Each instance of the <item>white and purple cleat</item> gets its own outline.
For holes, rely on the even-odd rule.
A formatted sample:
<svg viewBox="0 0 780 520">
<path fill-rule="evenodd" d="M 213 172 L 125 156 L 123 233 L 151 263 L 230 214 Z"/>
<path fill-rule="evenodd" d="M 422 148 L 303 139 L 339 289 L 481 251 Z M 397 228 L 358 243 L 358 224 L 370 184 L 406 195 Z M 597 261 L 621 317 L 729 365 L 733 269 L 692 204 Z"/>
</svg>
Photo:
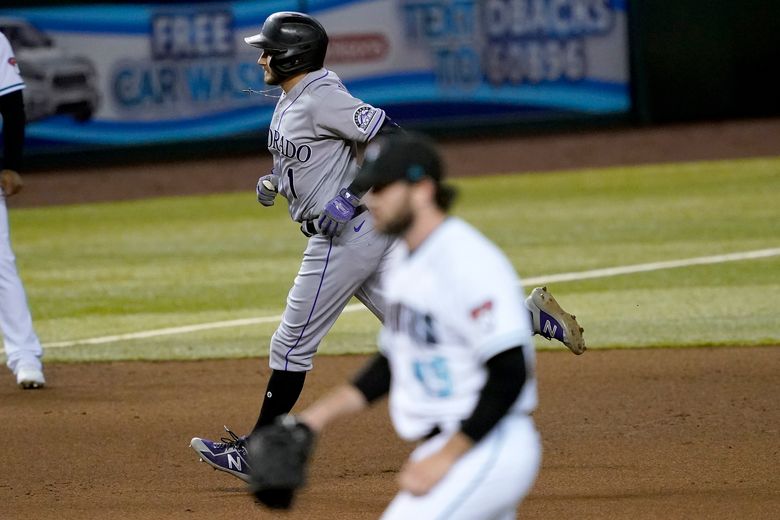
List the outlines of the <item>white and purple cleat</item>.
<svg viewBox="0 0 780 520">
<path fill-rule="evenodd" d="M 550 340 L 555 339 L 561 342 L 575 354 L 580 355 L 586 350 L 583 334 L 584 330 L 578 323 L 575 316 L 564 311 L 555 299 L 549 292 L 546 287 L 536 287 L 524 302 L 532 315 L 532 323 L 534 332 Z"/>
<path fill-rule="evenodd" d="M 190 447 L 200 456 L 200 460 L 207 463 L 215 469 L 228 473 L 246 482 L 250 482 L 250 467 L 247 460 L 246 437 L 239 437 L 225 426 L 225 430 L 231 438 L 222 438 L 217 442 L 202 438 L 194 437 L 190 443 Z"/>
</svg>

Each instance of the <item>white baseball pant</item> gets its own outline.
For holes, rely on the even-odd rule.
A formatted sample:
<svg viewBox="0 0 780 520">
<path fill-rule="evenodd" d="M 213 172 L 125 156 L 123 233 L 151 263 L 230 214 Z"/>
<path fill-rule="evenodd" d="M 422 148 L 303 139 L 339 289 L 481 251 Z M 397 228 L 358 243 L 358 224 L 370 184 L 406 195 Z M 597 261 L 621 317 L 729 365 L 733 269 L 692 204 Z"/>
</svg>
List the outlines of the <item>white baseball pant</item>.
<svg viewBox="0 0 780 520">
<path fill-rule="evenodd" d="M 0 329 L 3 335 L 5 351 L 7 358 L 7 366 L 14 372 L 19 365 L 23 364 L 40 369 L 41 365 L 42 348 L 34 329 L 25 291 L 17 271 L 14 254 L 11 246 L 8 216 L 5 197 L 0 194 Z"/>
<path fill-rule="evenodd" d="M 432 520 L 514 520 L 520 503 L 533 486 L 539 470 L 541 461 L 541 441 L 532 418 L 525 415 L 510 415 L 503 418 L 483 439 L 462 456 L 439 483 L 427 495 L 415 496 L 407 492 L 399 492 L 382 515 L 381 520 L 405 520 L 421 518 Z M 413 460 L 418 460 L 438 450 L 448 439 L 450 434 L 442 433 L 420 445 L 409 457 Z"/>
</svg>

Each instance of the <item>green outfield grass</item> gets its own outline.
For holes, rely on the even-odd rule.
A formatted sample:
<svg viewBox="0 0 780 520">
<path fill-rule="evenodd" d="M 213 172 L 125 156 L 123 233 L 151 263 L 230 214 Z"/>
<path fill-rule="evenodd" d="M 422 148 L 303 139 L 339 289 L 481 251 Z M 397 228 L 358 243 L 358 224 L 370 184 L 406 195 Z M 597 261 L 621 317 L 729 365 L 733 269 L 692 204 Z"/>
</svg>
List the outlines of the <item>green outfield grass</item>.
<svg viewBox="0 0 780 520">
<path fill-rule="evenodd" d="M 159 198 L 140 201 L 11 210 L 12 239 L 39 335 L 44 343 L 49 343 L 236 319 L 279 315 L 306 241 L 288 217 L 284 200 L 268 210 L 256 204 L 253 192 L 196 197 Z M 780 158 L 769 158 L 552 173 L 494 176 L 456 181 L 462 193 L 454 211 L 480 228 L 509 254 L 520 275 L 526 277 L 780 247 Z M 585 328 L 589 348 L 710 345 L 780 344 L 780 256 L 770 258 L 664 270 L 548 285 L 562 304 L 576 314 Z M 46 350 L 46 361 L 216 358 L 264 355 L 276 323 L 269 323 Z M 378 322 L 366 311 L 346 313 L 321 347 L 323 353 L 372 352 Z M 538 348 L 563 348 L 539 338 Z"/>
</svg>

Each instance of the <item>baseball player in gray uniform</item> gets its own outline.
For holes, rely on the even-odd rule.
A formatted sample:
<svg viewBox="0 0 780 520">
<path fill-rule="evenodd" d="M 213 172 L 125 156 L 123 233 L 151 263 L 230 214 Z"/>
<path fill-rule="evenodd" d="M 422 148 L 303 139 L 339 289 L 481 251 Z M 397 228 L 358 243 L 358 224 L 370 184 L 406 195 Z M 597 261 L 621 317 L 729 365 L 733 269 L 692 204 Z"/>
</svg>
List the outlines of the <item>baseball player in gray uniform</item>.
<svg viewBox="0 0 780 520">
<path fill-rule="evenodd" d="M 341 386 L 298 414 L 256 431 L 249 440 L 249 460 L 253 467 L 251 483 L 258 498 L 275 507 L 276 502 L 265 499 L 273 489 L 258 495 L 256 488 L 288 471 L 287 463 L 271 470 L 255 457 L 274 458 L 264 447 L 269 434 L 281 440 L 272 446 L 276 452 L 296 452 L 295 443 L 314 435 L 339 416 L 359 412 L 380 397 L 389 394 L 389 413 L 399 437 L 418 444 L 398 475 L 399 492 L 381 517 L 385 520 L 429 519 L 506 520 L 516 518 L 518 503 L 530 491 L 540 467 L 541 443 L 531 415 L 538 403 L 531 321 L 524 315 L 522 293 L 517 290 L 520 281 L 510 261 L 494 244 L 463 220 L 447 215 L 455 190 L 443 183 L 441 161 L 433 146 L 422 137 L 409 133 L 380 137 L 369 145 L 359 177 L 374 188 L 364 197 L 377 227 L 382 231 L 403 238 L 391 259 L 384 281 L 387 315 L 378 339 L 380 350 L 352 382 Z"/>
<path fill-rule="evenodd" d="M 370 188 L 355 182 L 361 149 L 377 135 L 402 132 L 382 110 L 352 96 L 335 73 L 323 67 L 329 37 L 322 25 L 309 15 L 293 12 L 281 12 L 270 15 L 259 33 L 244 40 L 263 51 L 257 63 L 264 69 L 264 82 L 281 87 L 282 93 L 274 112 L 268 133 L 267 146 L 273 157 L 273 172 L 260 178 L 257 184 L 257 199 L 263 206 L 271 206 L 279 194 L 287 200 L 290 215 L 308 239 L 301 266 L 288 296 L 281 323 L 271 338 L 269 363 L 272 371 L 254 430 L 272 423 L 275 418 L 290 411 L 298 398 L 320 342 L 353 296 L 363 303 L 380 321 L 385 317 L 381 281 L 389 257 L 397 242 L 393 236 L 376 232 L 373 219 L 359 198 Z M 547 291 L 541 288 L 529 297 L 528 304 L 539 330 L 547 330 L 546 337 L 559 339 L 576 352 L 584 350 L 580 328 L 572 316 L 562 311 Z M 246 459 L 246 436 L 239 437 L 225 427 L 229 436 L 218 441 L 195 437 L 190 444 L 203 462 L 246 481 L 249 477 L 249 466 Z"/>
<path fill-rule="evenodd" d="M 3 122 L 3 163 L 0 175 L 0 258 L 0 328 L 2 332 L 8 367 L 14 372 L 18 386 L 24 389 L 35 389 L 43 387 L 45 383 L 41 358 L 44 351 L 34 330 L 25 290 L 16 268 L 15 257 L 11 244 L 6 199 L 18 193 L 23 186 L 19 172 L 22 160 L 26 119 L 22 91 L 25 87 L 13 51 L 5 35 L 0 32 L 0 112 Z"/>
</svg>

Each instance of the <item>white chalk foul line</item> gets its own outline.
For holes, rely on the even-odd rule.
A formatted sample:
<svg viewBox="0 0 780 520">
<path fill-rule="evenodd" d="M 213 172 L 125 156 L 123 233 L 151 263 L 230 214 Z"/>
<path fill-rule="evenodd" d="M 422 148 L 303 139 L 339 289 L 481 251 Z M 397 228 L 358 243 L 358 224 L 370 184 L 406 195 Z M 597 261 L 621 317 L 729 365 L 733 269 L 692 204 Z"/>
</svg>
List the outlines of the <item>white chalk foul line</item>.
<svg viewBox="0 0 780 520">
<path fill-rule="evenodd" d="M 587 271 L 557 274 L 523 279 L 526 285 L 572 281 L 621 275 L 691 266 L 764 258 L 780 255 L 780 248 L 767 249 L 719 255 L 641 264 L 591 270 Z"/>
<path fill-rule="evenodd" d="M 631 265 L 576 272 L 555 274 L 524 278 L 523 283 L 528 286 L 549 283 L 576 281 L 675 268 L 764 258 L 776 256 L 780 256 L 780 248 L 767 249 L 684 259 Z M 166 328 L 123 334 L 49 343 L 43 344 L 44 348 L 64 348 L 79 345 L 95 345 L 122 341 L 188 333 L 199 331 L 280 322 L 282 315 L 240 319 Z M 362 303 L 345 306 L 344 313 L 366 310 Z"/>
<path fill-rule="evenodd" d="M 125 340 L 140 339 L 160 336 L 180 334 L 212 329 L 227 328 L 277 322 L 281 319 L 281 315 L 253 318 L 249 318 L 174 327 L 150 330 L 138 332 L 67 341 L 56 342 L 44 344 L 44 348 L 60 348 L 69 347 L 77 345 L 91 345 L 108 343 Z"/>
</svg>

